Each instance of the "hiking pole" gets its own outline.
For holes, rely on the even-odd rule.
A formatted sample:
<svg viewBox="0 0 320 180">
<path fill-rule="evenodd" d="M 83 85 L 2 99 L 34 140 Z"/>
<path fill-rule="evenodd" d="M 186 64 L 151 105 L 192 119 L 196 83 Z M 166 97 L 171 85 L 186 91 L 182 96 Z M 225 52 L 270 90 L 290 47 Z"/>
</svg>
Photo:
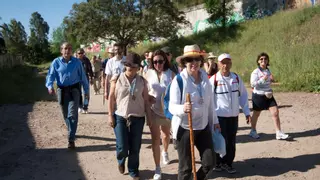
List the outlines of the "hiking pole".
<svg viewBox="0 0 320 180">
<path fill-rule="evenodd" d="M 190 144 L 191 152 L 192 168 L 193 176 L 193 180 L 197 180 L 196 171 L 195 161 L 194 144 L 193 125 L 192 127 L 192 115 L 190 111 L 188 114 L 188 119 L 190 134 Z M 186 95 L 186 102 L 191 103 L 190 95 L 188 92 Z"/>
</svg>

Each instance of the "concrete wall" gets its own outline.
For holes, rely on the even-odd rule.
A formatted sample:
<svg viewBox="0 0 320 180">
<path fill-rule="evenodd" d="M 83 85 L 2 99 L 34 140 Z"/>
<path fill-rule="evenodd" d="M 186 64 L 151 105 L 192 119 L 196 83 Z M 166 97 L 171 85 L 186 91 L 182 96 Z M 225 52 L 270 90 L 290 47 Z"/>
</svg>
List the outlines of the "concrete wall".
<svg viewBox="0 0 320 180">
<path fill-rule="evenodd" d="M 277 11 L 278 10 L 293 8 L 300 8 L 313 5 L 320 4 L 320 0 L 233 0 L 234 8 L 234 12 L 240 16 L 241 16 L 254 4 L 256 4 L 259 9 L 267 10 L 271 12 L 272 13 Z M 205 9 L 203 4 L 202 4 L 200 5 L 199 5 L 188 8 L 183 9 L 186 15 L 186 19 L 190 22 L 192 27 L 185 27 L 179 31 L 180 36 L 181 35 L 187 35 L 191 34 L 195 31 L 204 29 L 209 26 L 211 26 L 207 23 L 206 19 L 210 16 L 209 15 Z M 199 23 L 202 23 L 200 29 L 197 29 Z"/>
</svg>

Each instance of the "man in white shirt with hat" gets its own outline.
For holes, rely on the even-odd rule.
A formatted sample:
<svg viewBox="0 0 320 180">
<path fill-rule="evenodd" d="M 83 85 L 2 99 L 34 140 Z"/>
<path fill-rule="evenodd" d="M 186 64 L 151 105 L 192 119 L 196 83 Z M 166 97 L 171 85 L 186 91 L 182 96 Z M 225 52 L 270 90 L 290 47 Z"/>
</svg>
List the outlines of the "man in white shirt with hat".
<svg viewBox="0 0 320 180">
<path fill-rule="evenodd" d="M 248 124 L 251 120 L 251 119 L 248 101 L 248 95 L 245 87 L 243 82 L 240 78 L 236 73 L 230 72 L 232 66 L 232 62 L 230 54 L 223 53 L 218 57 L 218 61 L 219 71 L 215 75 L 210 78 L 210 83 L 212 84 L 215 94 L 214 102 L 221 129 L 221 133 L 225 139 L 226 145 L 226 154 L 222 159 L 217 153 L 216 171 L 220 171 L 225 170 L 231 174 L 236 172 L 232 165 L 235 155 L 236 149 L 236 135 L 238 127 L 239 106 L 241 106 L 246 118 Z"/>
</svg>

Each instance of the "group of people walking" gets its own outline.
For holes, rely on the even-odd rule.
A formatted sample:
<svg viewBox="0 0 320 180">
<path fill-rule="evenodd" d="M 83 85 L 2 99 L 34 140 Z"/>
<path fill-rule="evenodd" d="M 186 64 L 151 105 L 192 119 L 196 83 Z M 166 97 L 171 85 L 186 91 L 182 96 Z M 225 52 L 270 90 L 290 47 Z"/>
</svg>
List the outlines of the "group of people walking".
<svg viewBox="0 0 320 180">
<path fill-rule="evenodd" d="M 139 179 L 139 157 L 144 126 L 148 125 L 151 133 L 152 143 L 152 149 L 155 166 L 153 179 L 162 179 L 160 160 L 162 157 L 162 164 L 166 165 L 170 163 L 168 151 L 171 134 L 177 150 L 179 159 L 178 180 L 188 180 L 192 178 L 192 167 L 190 139 L 190 126 L 187 115 L 191 113 L 194 144 L 200 153 L 201 165 L 196 174 L 198 180 L 205 179 L 211 170 L 218 171 L 226 170 L 229 174 L 237 172 L 233 166 L 236 149 L 236 135 L 238 127 L 239 107 L 243 110 L 247 123 L 251 123 L 251 130 L 249 135 L 255 139 L 259 138 L 256 128 L 258 118 L 262 110 L 270 110 L 276 127 L 276 139 L 287 139 L 288 135 L 281 131 L 278 107 L 270 86 L 274 79 L 268 67 L 270 62 L 269 57 L 266 53 L 259 54 L 256 62 L 258 67 L 251 74 L 252 97 L 253 115 L 250 115 L 247 89 L 238 74 L 231 72 L 232 60 L 231 55 L 226 53 L 216 56 L 212 53 L 207 54 L 197 45 L 185 45 L 183 54 L 176 58 L 176 62 L 172 61 L 171 50 L 167 47 L 155 51 L 145 53 L 146 60 L 142 62 L 142 57 L 135 53 L 130 52 L 124 57 L 122 45 L 114 44 L 114 57 L 110 58 L 105 64 L 103 80 L 104 95 L 108 102 L 108 123 L 114 130 L 116 138 L 116 156 L 118 163 L 118 171 L 124 175 L 126 160 L 129 174 L 133 179 Z M 81 92 L 83 88 L 85 98 L 89 98 L 89 83 L 81 57 L 76 58 L 72 56 L 72 51 L 70 43 L 64 43 L 61 47 L 62 56 L 57 58 L 53 61 L 48 73 L 46 85 L 50 94 L 54 94 L 53 83 L 56 79 L 58 87 L 57 92 L 58 98 L 69 133 L 69 148 L 75 148 L 74 142 L 78 119 L 78 108 L 81 103 Z M 215 153 L 212 137 L 212 131 L 220 131 L 225 140 L 226 148 L 226 155 L 222 157 Z M 168 109 L 172 118 L 168 118 L 165 109 L 165 97 L 170 97 Z M 190 95 L 191 102 L 187 101 L 186 94 Z M 162 152 L 160 146 L 160 141 L 162 141 Z"/>
</svg>

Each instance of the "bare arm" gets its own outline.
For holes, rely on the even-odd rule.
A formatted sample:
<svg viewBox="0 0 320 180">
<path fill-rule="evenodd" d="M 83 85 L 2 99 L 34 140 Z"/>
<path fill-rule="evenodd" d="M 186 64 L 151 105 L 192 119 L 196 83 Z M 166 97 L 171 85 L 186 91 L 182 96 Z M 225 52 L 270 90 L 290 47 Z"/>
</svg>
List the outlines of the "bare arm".
<svg viewBox="0 0 320 180">
<path fill-rule="evenodd" d="M 108 100 L 109 97 L 110 87 L 111 86 L 110 83 L 111 76 L 110 75 L 106 75 L 104 83 L 105 84 L 104 87 L 104 94 L 106 99 Z"/>
<path fill-rule="evenodd" d="M 143 93 L 144 102 L 145 106 L 145 110 L 147 119 L 147 125 L 152 126 L 151 121 L 151 108 L 150 110 L 151 105 L 149 99 L 148 89 L 147 85 L 146 80 L 143 81 L 145 81 Z"/>
</svg>

